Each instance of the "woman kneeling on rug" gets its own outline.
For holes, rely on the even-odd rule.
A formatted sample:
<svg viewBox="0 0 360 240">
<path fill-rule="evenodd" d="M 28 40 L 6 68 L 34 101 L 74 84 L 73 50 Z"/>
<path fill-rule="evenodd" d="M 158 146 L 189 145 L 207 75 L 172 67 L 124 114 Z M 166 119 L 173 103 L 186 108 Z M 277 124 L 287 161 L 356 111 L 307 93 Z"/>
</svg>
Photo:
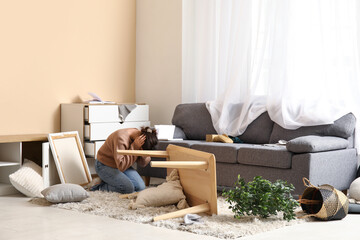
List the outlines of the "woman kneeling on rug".
<svg viewBox="0 0 360 240">
<path fill-rule="evenodd" d="M 97 190 L 124 193 L 131 193 L 135 191 L 140 191 L 144 189 L 145 185 L 142 179 L 135 169 L 131 166 L 136 162 L 139 166 L 144 167 L 151 161 L 150 157 L 145 157 L 147 158 L 137 156 L 121 155 L 117 153 L 117 150 L 153 150 L 158 141 L 156 130 L 149 127 L 144 127 L 139 130 L 135 128 L 121 129 L 114 132 L 107 138 L 105 142 L 99 150 L 97 154 L 97 158 L 95 161 L 95 168 L 96 172 L 102 181 L 101 183 L 92 187 L 91 191 Z"/>
</svg>

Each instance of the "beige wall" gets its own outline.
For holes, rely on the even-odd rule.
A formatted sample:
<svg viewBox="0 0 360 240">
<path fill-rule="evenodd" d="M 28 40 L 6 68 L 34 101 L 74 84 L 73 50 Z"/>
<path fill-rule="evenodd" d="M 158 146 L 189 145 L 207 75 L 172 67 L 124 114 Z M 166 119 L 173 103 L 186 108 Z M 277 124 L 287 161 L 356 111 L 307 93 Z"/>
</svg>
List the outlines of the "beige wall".
<svg viewBox="0 0 360 240">
<path fill-rule="evenodd" d="M 0 124 L 0 135 L 11 134 L 40 133 L 55 132 L 60 130 L 60 103 L 77 102 L 90 91 L 95 92 L 106 100 L 111 100 L 119 102 L 135 102 L 135 0 L 31 0 L 0 0 L 0 100 L 1 119 Z"/>
<path fill-rule="evenodd" d="M 136 5 L 136 102 L 147 102 L 150 106 L 150 119 L 152 124 L 170 124 L 173 112 L 177 104 L 181 103 L 181 67 L 182 11 L 182 0 L 137 0 Z"/>
</svg>

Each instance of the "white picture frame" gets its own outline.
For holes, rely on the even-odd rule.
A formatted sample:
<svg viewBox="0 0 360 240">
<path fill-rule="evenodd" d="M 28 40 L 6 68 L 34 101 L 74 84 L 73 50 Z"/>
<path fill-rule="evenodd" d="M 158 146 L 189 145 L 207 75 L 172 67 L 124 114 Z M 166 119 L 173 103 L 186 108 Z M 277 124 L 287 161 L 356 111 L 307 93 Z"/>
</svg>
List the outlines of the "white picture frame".
<svg viewBox="0 0 360 240">
<path fill-rule="evenodd" d="M 54 133 L 48 134 L 48 138 L 50 146 L 61 183 L 70 183 L 82 185 L 86 185 L 92 181 L 91 175 L 78 133 L 77 131 L 68 132 Z"/>
</svg>

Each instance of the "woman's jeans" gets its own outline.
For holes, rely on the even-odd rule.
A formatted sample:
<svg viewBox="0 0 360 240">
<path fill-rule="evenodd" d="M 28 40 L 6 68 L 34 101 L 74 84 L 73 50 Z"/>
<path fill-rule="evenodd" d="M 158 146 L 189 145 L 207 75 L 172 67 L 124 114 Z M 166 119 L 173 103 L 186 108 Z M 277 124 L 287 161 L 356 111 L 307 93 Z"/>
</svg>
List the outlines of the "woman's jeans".
<svg viewBox="0 0 360 240">
<path fill-rule="evenodd" d="M 142 179 L 136 170 L 131 167 L 126 170 L 127 171 L 122 172 L 115 168 L 110 167 L 103 164 L 97 160 L 95 160 L 95 168 L 96 172 L 102 181 L 101 183 L 91 188 L 92 191 L 98 190 L 102 191 L 117 192 L 125 194 L 126 193 L 131 193 L 135 191 L 140 191 L 145 189 L 145 185 Z"/>
</svg>

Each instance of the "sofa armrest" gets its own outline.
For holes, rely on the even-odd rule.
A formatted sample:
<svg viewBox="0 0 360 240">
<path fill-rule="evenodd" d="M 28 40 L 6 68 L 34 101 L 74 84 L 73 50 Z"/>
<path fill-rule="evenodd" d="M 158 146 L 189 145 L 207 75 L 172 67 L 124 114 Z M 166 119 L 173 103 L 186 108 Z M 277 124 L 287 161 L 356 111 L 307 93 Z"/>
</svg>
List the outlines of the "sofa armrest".
<svg viewBox="0 0 360 240">
<path fill-rule="evenodd" d="M 288 151 L 295 153 L 309 153 L 329 151 L 343 149 L 347 148 L 349 144 L 348 140 L 341 138 L 337 137 L 325 136 L 316 136 L 310 135 L 308 136 L 304 136 L 293 139 L 287 142 L 286 147 Z"/>
</svg>

